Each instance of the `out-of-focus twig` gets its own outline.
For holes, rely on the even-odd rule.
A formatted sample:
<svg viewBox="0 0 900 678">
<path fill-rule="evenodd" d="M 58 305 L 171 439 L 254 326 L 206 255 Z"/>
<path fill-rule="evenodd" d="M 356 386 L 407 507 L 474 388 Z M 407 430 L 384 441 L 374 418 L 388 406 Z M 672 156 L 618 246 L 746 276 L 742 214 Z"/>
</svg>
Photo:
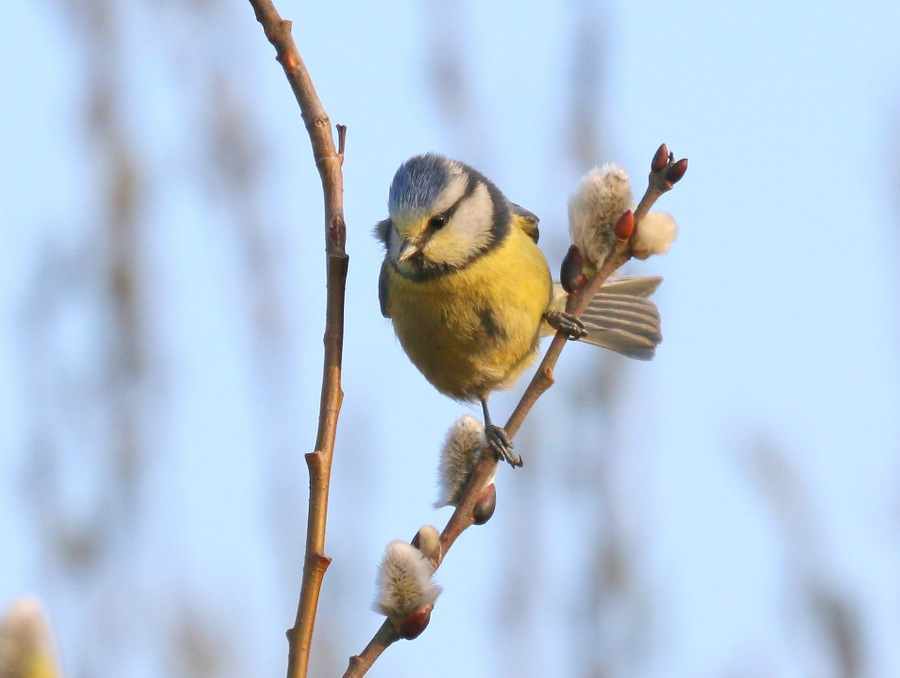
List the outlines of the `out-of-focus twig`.
<svg viewBox="0 0 900 678">
<path fill-rule="evenodd" d="M 682 177 L 687 167 L 687 161 L 683 159 L 676 162 L 663 143 L 654 157 L 647 190 L 634 213 L 634 226 L 625 236 L 617 239 L 616 246 L 599 270 L 583 288 L 571 294 L 567 304 L 567 310 L 577 316 L 581 314 L 608 278 L 631 258 L 631 240 L 639 222 L 660 196 Z M 441 549 L 438 567 L 457 538 L 469 527 L 475 524 L 474 508 L 488 480 L 493 476 L 499 460 L 494 454 L 482 454 L 472 473 L 463 495 L 440 536 Z M 553 383 L 553 370 L 568 339 L 563 332 L 557 332 L 536 372 L 504 428 L 511 441 L 538 399 Z M 351 658 L 343 678 L 358 678 L 364 675 L 386 648 L 400 638 L 390 620 L 386 620 L 361 653 Z"/>
<path fill-rule="evenodd" d="M 445 121 L 449 129 L 455 133 L 457 143 L 467 157 L 477 166 L 484 168 L 492 156 L 491 150 L 494 140 L 488 129 L 471 81 L 466 76 L 466 58 L 471 37 L 466 31 L 471 25 L 464 15 L 465 7 L 460 3 L 449 0 L 439 0 L 425 4 L 429 19 L 427 26 L 426 55 L 428 83 L 435 100 L 434 112 Z"/>
<path fill-rule="evenodd" d="M 305 455 L 310 475 L 310 491 L 306 549 L 300 597 L 295 624 L 287 633 L 289 645 L 288 678 L 306 677 L 312 636 L 322 579 L 331 560 L 324 553 L 328 498 L 336 427 L 342 399 L 341 380 L 345 289 L 348 261 L 345 249 L 346 231 L 343 213 L 343 188 L 342 165 L 346 127 L 338 126 L 338 148 L 335 147 L 330 121 L 320 101 L 291 34 L 291 21 L 283 20 L 271 0 L 250 0 L 257 18 L 277 53 L 276 59 L 282 66 L 297 100 L 310 138 L 316 164 L 322 183 L 325 201 L 327 293 L 324 364 L 318 428 L 314 452 Z"/>
<path fill-rule="evenodd" d="M 791 589 L 799 593 L 798 600 L 819 636 L 822 648 L 830 658 L 835 676 L 842 678 L 858 678 L 865 673 L 864 633 L 855 599 L 836 581 L 833 562 L 827 551 L 821 525 L 802 477 L 789 458 L 785 450 L 772 438 L 762 435 L 752 442 L 749 452 L 750 469 L 783 535 L 791 576 L 795 583 Z"/>
<path fill-rule="evenodd" d="M 601 130 L 606 129 L 600 97 L 605 90 L 603 76 L 606 69 L 607 40 L 599 4 L 588 0 L 573 0 L 570 4 L 573 16 L 572 33 L 569 47 L 571 54 L 567 99 L 564 114 L 566 118 L 565 135 L 565 147 L 574 166 L 580 170 L 597 163 L 597 159 L 605 156 Z"/>
<path fill-rule="evenodd" d="M 48 625 L 44 613 L 36 600 L 29 597 L 22 597 L 10 604 L 0 617 L 0 678 L 58 678 L 62 675 L 59 670 Z"/>
</svg>

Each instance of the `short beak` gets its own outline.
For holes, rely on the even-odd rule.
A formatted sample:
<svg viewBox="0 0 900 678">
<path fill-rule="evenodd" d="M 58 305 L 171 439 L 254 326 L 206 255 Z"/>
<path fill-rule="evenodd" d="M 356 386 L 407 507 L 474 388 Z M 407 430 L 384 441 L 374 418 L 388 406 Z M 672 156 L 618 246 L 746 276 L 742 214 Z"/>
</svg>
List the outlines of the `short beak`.
<svg viewBox="0 0 900 678">
<path fill-rule="evenodd" d="M 404 238 L 401 243 L 400 249 L 397 256 L 397 261 L 400 263 L 406 262 L 417 255 L 421 253 L 421 246 L 415 241 L 408 238 Z"/>
</svg>

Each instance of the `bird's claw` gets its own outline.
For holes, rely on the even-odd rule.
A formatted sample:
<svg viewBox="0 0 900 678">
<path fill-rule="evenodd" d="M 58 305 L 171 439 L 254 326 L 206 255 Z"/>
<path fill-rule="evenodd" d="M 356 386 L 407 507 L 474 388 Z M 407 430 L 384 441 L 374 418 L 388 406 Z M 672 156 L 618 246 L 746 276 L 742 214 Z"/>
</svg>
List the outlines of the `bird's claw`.
<svg viewBox="0 0 900 678">
<path fill-rule="evenodd" d="M 523 463 L 522 459 L 513 453 L 512 448 L 513 447 L 504 429 L 491 424 L 485 427 L 485 433 L 490 449 L 513 467 L 521 467 Z"/>
<path fill-rule="evenodd" d="M 545 314 L 546 322 L 554 329 L 561 332 L 570 340 L 576 340 L 584 338 L 587 334 L 587 330 L 582 321 L 571 313 L 560 311 L 551 311 Z"/>
</svg>

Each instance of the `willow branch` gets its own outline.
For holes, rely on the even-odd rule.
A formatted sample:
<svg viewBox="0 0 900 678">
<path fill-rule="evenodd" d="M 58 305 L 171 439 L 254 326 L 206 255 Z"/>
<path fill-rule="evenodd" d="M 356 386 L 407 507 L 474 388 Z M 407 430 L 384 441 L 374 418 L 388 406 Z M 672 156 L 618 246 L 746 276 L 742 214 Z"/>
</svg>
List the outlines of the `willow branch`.
<svg viewBox="0 0 900 678">
<path fill-rule="evenodd" d="M 663 143 L 657 151 L 651 164 L 648 186 L 634 213 L 634 228 L 626 237 L 618 238 L 615 247 L 598 271 L 582 289 L 569 295 L 567 311 L 577 316 L 581 314 L 609 277 L 632 257 L 631 242 L 641 219 L 646 215 L 661 195 L 667 191 L 684 175 L 687 167 L 687 159 L 676 161 Z M 493 474 L 499 460 L 495 454 L 482 454 L 474 468 L 457 506 L 440 536 L 441 549 L 440 560 L 435 567 L 439 567 L 452 545 L 463 532 L 475 523 L 474 509 L 488 480 Z M 535 373 L 504 428 L 508 437 L 512 439 L 537 401 L 554 384 L 553 371 L 561 353 L 568 340 L 564 333 L 557 332 Z M 352 657 L 343 678 L 359 678 L 364 675 L 385 649 L 400 638 L 389 619 L 385 621 L 360 654 Z"/>
<path fill-rule="evenodd" d="M 617 238 L 615 246 L 599 270 L 583 288 L 569 296 L 566 310 L 578 317 L 582 314 L 596 294 L 612 274 L 631 259 L 632 253 L 631 243 L 640 223 L 661 195 L 671 189 L 676 182 L 682 178 L 687 168 L 687 159 L 676 161 L 663 143 L 656 153 L 652 162 L 647 188 L 634 213 L 634 227 L 627 237 Z M 567 339 L 565 334 L 557 332 L 533 377 L 512 414 L 505 428 L 510 438 L 516 432 L 540 396 L 554 384 L 553 371 Z"/>
<path fill-rule="evenodd" d="M 336 150 L 330 121 L 320 101 L 291 34 L 291 22 L 282 19 L 271 0 L 249 0 L 268 40 L 276 48 L 276 60 L 281 64 L 298 103 L 311 143 L 324 194 L 327 294 L 324 346 L 324 363 L 318 427 L 314 451 L 306 455 L 310 481 L 310 490 L 306 546 L 300 595 L 295 623 L 286 633 L 289 645 L 287 678 L 306 678 L 311 642 L 322 581 L 330 560 L 324 553 L 329 488 L 336 428 L 343 395 L 341 381 L 345 290 L 348 260 L 345 250 L 346 230 L 343 212 L 343 186 L 342 167 L 346 127 L 338 126 L 338 146 Z"/>
</svg>

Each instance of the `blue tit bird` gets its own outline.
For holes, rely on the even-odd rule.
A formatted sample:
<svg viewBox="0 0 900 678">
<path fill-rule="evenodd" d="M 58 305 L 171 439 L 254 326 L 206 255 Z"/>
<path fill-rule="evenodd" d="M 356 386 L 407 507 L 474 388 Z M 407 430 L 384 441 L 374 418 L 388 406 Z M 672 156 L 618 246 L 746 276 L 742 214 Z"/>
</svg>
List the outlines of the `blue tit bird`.
<svg viewBox="0 0 900 678">
<path fill-rule="evenodd" d="M 382 315 L 392 320 L 397 337 L 411 361 L 438 391 L 459 401 L 479 401 L 482 407 L 488 445 L 511 465 L 521 465 L 504 430 L 491 422 L 487 402 L 490 392 L 510 387 L 536 357 L 541 337 L 561 329 L 570 339 L 580 339 L 639 359 L 649 359 L 661 339 L 657 307 L 646 298 L 659 286 L 660 278 L 634 278 L 604 286 L 583 315 L 584 322 L 564 312 L 566 295 L 558 284 L 554 284 L 546 261 L 538 246 L 538 217 L 507 199 L 489 179 L 466 164 L 433 153 L 411 157 L 396 172 L 389 190 L 388 217 L 376 225 L 375 234 L 386 250 L 378 287 Z"/>
</svg>

